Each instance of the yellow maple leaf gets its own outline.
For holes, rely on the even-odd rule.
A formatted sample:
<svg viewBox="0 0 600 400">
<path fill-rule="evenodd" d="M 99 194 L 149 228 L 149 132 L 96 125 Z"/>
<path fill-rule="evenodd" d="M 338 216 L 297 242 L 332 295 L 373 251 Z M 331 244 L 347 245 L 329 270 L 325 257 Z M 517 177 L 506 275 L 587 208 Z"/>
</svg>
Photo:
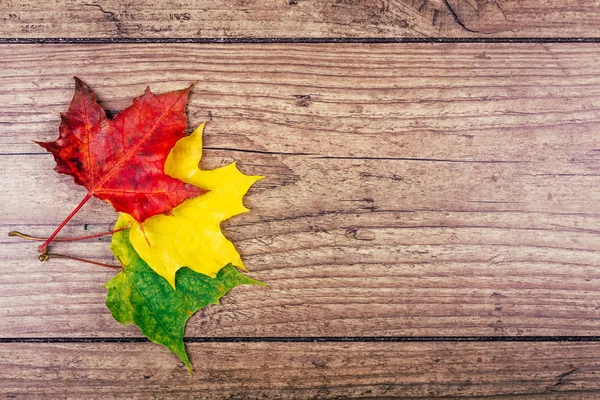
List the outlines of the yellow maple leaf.
<svg viewBox="0 0 600 400">
<path fill-rule="evenodd" d="M 125 218 L 130 226 L 130 241 L 136 251 L 145 262 L 175 288 L 175 274 L 180 268 L 186 267 L 214 278 L 220 269 L 229 264 L 245 269 L 244 263 L 234 246 L 223 234 L 220 228 L 221 222 L 235 215 L 249 211 L 242 203 L 242 199 L 251 186 L 264 177 L 245 175 L 238 170 L 235 163 L 212 170 L 199 170 L 199 163 L 202 156 L 202 136 L 205 124 L 203 123 L 190 135 L 179 140 L 171 151 L 165 164 L 165 171 L 168 175 L 209 191 L 205 194 L 185 201 L 173 209 L 169 215 L 162 214 L 151 217 L 140 224 L 127 214 L 122 214 L 121 218 Z"/>
</svg>

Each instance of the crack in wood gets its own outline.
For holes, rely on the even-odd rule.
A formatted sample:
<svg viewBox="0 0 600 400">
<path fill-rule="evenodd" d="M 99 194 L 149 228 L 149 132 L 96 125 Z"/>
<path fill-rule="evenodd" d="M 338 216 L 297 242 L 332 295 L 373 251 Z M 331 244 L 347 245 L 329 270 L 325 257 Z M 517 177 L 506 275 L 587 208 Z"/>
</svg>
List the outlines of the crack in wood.
<svg viewBox="0 0 600 400">
<path fill-rule="evenodd" d="M 461 4 L 465 4 L 471 10 L 464 15 L 460 11 L 460 7 L 453 6 L 448 0 L 442 0 L 452 16 L 455 22 L 468 32 L 482 34 L 486 35 L 499 33 L 512 30 L 500 22 L 510 22 L 505 14 L 501 4 L 497 1 L 477 1 L 475 5 L 463 0 L 457 1 Z M 482 23 L 492 28 L 496 27 L 500 29 L 489 29 L 477 28 L 472 25 L 479 25 Z M 474 24 L 466 22 L 466 16 L 471 16 L 473 20 Z"/>
<path fill-rule="evenodd" d="M 454 8 L 449 2 L 448 0 L 443 0 L 444 3 L 446 7 L 447 7 L 455 22 L 462 27 L 465 31 L 473 33 L 477 33 L 488 34 L 487 32 L 483 32 L 478 30 L 469 28 L 462 20 L 459 16 L 457 12 Z"/>
<path fill-rule="evenodd" d="M 93 7 L 97 8 L 103 14 L 107 21 L 111 22 L 115 24 L 116 32 L 117 36 L 123 36 L 124 32 L 121 20 L 116 15 L 114 12 L 104 10 L 104 9 L 101 5 L 93 3 L 83 3 L 84 6 Z"/>
<path fill-rule="evenodd" d="M 578 371 L 578 368 L 572 365 L 569 365 L 571 369 L 563 373 L 562 373 L 556 377 L 557 381 L 552 385 L 548 386 L 546 390 L 549 391 L 558 391 L 563 384 L 564 379 L 569 376 Z"/>
</svg>

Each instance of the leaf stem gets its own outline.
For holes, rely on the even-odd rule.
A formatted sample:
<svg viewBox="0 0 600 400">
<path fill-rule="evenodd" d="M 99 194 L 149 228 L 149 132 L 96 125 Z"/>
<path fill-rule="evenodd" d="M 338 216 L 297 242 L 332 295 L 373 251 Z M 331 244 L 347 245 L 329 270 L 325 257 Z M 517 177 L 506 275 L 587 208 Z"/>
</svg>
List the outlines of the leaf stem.
<svg viewBox="0 0 600 400">
<path fill-rule="evenodd" d="M 91 197 L 92 195 L 88 192 L 84 198 L 79 204 L 66 218 L 50 236 L 43 244 L 38 247 L 38 251 L 43 255 L 47 253 L 47 247 L 52 241 L 55 237 L 66 224 L 83 206 Z"/>
<path fill-rule="evenodd" d="M 122 231 L 126 229 L 131 228 L 129 226 L 127 227 L 123 227 L 115 230 L 103 232 L 95 234 L 84 236 L 68 238 L 55 238 L 54 241 L 62 242 L 77 241 L 82 240 L 109 235 Z M 10 231 L 7 236 L 18 237 L 26 240 L 37 241 L 45 241 L 46 238 L 37 237 L 28 235 L 17 231 Z"/>
<path fill-rule="evenodd" d="M 95 265 L 113 269 L 119 270 L 123 269 L 121 267 L 113 265 L 98 262 L 71 256 L 59 254 L 54 254 L 47 253 L 39 255 L 39 260 L 43 262 L 49 259 L 53 258 L 57 258 L 68 259 L 78 261 Z"/>
</svg>

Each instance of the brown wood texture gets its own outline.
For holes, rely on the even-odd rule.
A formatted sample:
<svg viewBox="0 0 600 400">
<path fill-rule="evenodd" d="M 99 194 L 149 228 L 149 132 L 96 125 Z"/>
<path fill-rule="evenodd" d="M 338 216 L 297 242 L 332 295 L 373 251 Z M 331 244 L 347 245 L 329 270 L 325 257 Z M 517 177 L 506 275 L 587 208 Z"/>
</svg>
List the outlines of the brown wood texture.
<svg viewBox="0 0 600 400">
<path fill-rule="evenodd" d="M 215 398 L 256 399 L 379 398 L 422 399 L 449 398 L 506 399 L 596 399 L 600 394 L 600 343 L 531 343 L 526 345 L 515 343 L 315 343 L 194 343 L 187 346 L 196 366 L 193 377 L 174 361 L 175 357 L 163 349 L 150 343 L 123 344 L 105 343 L 79 344 L 0 344 L 0 393 L 6 398 L 29 399 L 65 398 L 82 399 L 118 398 L 129 399 L 189 398 L 198 399 Z"/>
<path fill-rule="evenodd" d="M 208 119 L 203 167 L 211 168 L 237 159 L 243 172 L 268 176 L 251 190 L 246 203 L 253 212 L 231 219 L 223 229 L 237 245 L 253 275 L 271 288 L 239 287 L 217 307 L 210 307 L 190 320 L 187 336 L 560 335 L 600 335 L 600 286 L 598 266 L 600 259 L 600 145 L 598 108 L 600 104 L 600 56 L 596 45 L 573 45 L 407 44 L 403 45 L 125 45 L 49 46 L 5 45 L 0 47 L 0 177 L 1 231 L 16 229 L 43 236 L 49 234 L 85 195 L 70 177 L 54 173 L 52 157 L 31 141 L 55 139 L 60 112 L 66 109 L 72 95 L 74 73 L 93 87 L 108 110 L 120 110 L 149 83 L 156 92 L 179 88 L 196 81 L 188 109 L 191 128 Z M 104 305 L 104 284 L 113 274 L 98 267 L 64 261 L 37 262 L 35 244 L 5 237 L 0 246 L 0 337 L 105 337 L 140 336 L 136 327 L 123 328 L 113 321 Z M 69 223 L 65 236 L 110 229 L 117 217 L 110 206 L 94 200 Z M 74 244 L 56 244 L 55 251 L 114 263 L 107 242 L 98 240 Z"/>
<path fill-rule="evenodd" d="M 514 343 L 382 343 L 317 344 L 301 343 L 187 344 L 197 366 L 193 376 L 174 362 L 174 356 L 150 343 L 124 344 L 104 343 L 82 344 L 0 344 L 0 393 L 9 398 L 113 398 L 136 399 L 161 398 L 168 392 L 170 398 L 238 398 L 249 399 L 276 398 L 286 399 L 331 398 L 390 398 L 413 399 L 449 398 L 552 399 L 594 399 L 600 394 L 599 344 L 572 344 L 536 343 L 526 346 Z"/>
<path fill-rule="evenodd" d="M 90 1 L 56 0 L 48 1 L 5 0 L 0 3 L 0 37 L 89 37 L 122 38 L 148 37 L 159 38 L 188 37 L 243 37 L 247 38 L 300 37 L 565 37 L 597 37 L 600 24 L 600 7 L 597 1 L 591 0 L 273 0 L 214 0 L 182 1 L 150 0 L 134 1 L 102 0 Z"/>
</svg>

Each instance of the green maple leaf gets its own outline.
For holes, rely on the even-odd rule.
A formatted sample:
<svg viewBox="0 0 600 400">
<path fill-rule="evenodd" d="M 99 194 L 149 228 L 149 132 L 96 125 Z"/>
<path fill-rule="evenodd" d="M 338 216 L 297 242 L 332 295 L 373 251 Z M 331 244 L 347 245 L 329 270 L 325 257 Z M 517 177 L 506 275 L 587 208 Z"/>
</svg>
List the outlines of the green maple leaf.
<svg viewBox="0 0 600 400">
<path fill-rule="evenodd" d="M 123 266 L 123 271 L 106 283 L 108 291 L 106 303 L 114 318 L 122 324 L 136 324 L 152 342 L 164 345 L 181 359 L 191 372 L 192 368 L 183 341 L 187 320 L 198 310 L 211 304 L 218 304 L 220 298 L 236 286 L 243 284 L 264 284 L 241 274 L 233 265 L 228 265 L 221 269 L 215 278 L 195 272 L 187 268 L 180 269 L 176 276 L 176 291 L 172 288 L 168 281 L 152 270 L 138 255 L 129 241 L 129 228 L 113 234 L 111 250 Z M 115 229 L 128 226 L 128 222 L 122 216 L 117 223 Z"/>
</svg>

